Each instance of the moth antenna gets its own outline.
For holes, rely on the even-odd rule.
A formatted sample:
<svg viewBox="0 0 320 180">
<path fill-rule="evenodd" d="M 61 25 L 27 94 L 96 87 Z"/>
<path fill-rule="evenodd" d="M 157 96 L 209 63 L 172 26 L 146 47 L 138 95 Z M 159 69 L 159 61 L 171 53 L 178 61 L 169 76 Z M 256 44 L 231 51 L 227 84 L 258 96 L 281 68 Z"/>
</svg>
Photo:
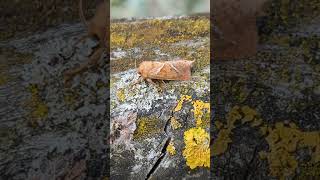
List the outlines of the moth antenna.
<svg viewBox="0 0 320 180">
<path fill-rule="evenodd" d="M 137 71 L 137 66 L 136 59 L 135 60 L 135 68 Z"/>
</svg>

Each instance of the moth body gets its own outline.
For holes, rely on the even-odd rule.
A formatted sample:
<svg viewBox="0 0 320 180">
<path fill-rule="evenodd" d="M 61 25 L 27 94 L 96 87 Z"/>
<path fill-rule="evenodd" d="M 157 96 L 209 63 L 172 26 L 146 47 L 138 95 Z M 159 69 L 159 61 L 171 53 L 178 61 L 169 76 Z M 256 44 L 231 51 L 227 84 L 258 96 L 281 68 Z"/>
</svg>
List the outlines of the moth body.
<svg viewBox="0 0 320 180">
<path fill-rule="evenodd" d="M 175 61 L 144 61 L 140 64 L 138 68 L 138 72 L 144 80 L 145 79 L 149 79 L 168 80 L 182 80 L 182 81 L 191 79 L 191 69 L 193 65 L 194 61 L 182 60 L 179 60 Z"/>
</svg>

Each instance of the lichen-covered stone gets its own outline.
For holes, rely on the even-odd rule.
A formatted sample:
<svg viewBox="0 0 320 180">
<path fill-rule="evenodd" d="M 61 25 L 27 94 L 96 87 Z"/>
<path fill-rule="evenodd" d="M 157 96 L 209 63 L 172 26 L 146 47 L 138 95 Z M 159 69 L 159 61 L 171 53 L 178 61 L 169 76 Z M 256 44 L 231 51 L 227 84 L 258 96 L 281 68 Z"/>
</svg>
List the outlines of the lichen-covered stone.
<svg viewBox="0 0 320 180">
<path fill-rule="evenodd" d="M 319 69 L 318 52 L 319 24 L 316 4 L 309 15 L 302 20 L 297 18 L 302 16 L 302 12 L 311 7 L 309 3 L 315 3 L 311 1 L 295 3 L 291 1 L 271 1 L 271 3 L 281 5 L 282 9 L 288 10 L 279 11 L 279 6 L 272 6 L 267 12 L 265 20 L 267 25 L 273 24 L 272 32 L 265 31 L 265 27 L 260 27 L 261 33 L 260 49 L 256 57 L 248 59 L 225 62 L 215 62 L 213 66 L 212 81 L 215 85 L 211 91 L 215 95 L 213 101 L 215 105 L 215 121 L 211 123 L 213 138 L 211 162 L 215 165 L 216 169 L 212 169 L 211 173 L 214 178 L 247 178 L 264 179 L 276 178 L 283 179 L 302 178 L 309 174 L 314 176 L 319 163 L 315 154 L 317 148 L 311 142 L 318 142 L 319 130 L 316 120 L 320 111 L 317 103 L 319 99 L 317 92 L 319 78 L 318 73 Z M 228 170 L 224 169 L 228 165 Z"/>
<path fill-rule="evenodd" d="M 85 29 L 78 24 L 72 25 L 66 24 L 61 27 L 52 28 L 44 32 L 13 39 L 4 44 L 0 42 L 2 55 L 0 67 L 6 75 L 7 81 L 0 85 L 1 103 L 0 128 L 5 130 L 1 139 L 1 150 L 0 155 L 1 159 L 0 172 L 2 179 L 30 179 L 71 178 L 84 179 L 102 177 L 106 175 L 107 169 L 105 168 L 108 163 L 106 153 L 107 149 L 106 144 L 107 131 L 109 124 L 106 112 L 108 101 L 108 87 L 106 75 L 106 63 L 101 63 L 101 68 L 91 69 L 87 72 L 76 77 L 71 83 L 71 88 L 64 87 L 63 76 L 64 71 L 88 60 L 88 56 L 98 42 L 89 39 L 78 44 L 77 48 L 73 47 L 76 40 Z"/>
<path fill-rule="evenodd" d="M 131 144 L 135 147 L 130 151 L 111 145 L 111 161 L 116 163 L 111 166 L 111 178 L 125 177 L 131 179 L 156 179 L 161 177 L 176 178 L 191 178 L 209 179 L 209 153 L 209 138 L 203 145 L 199 144 L 199 148 L 207 146 L 205 151 L 197 151 L 188 146 L 184 157 L 183 152 L 186 148 L 184 133 L 193 128 L 201 126 L 203 133 L 208 135 L 209 131 L 208 114 L 210 114 L 209 99 L 209 55 L 209 17 L 199 17 L 186 17 L 167 19 L 153 19 L 122 22 L 114 22 L 111 26 L 111 52 L 112 56 L 111 63 L 111 116 L 111 120 L 121 116 L 126 112 L 137 112 L 136 127 Z M 190 81 L 174 81 L 156 82 L 156 85 L 144 82 L 133 85 L 138 78 L 135 63 L 139 64 L 143 60 L 172 60 L 180 59 L 195 60 L 196 64 L 192 72 L 192 77 Z M 200 167 L 195 168 L 190 159 L 197 159 L 199 152 L 203 153 L 203 159 L 204 165 L 196 164 Z M 121 164 L 121 168 L 117 167 Z M 126 157 L 125 159 L 119 157 Z"/>
</svg>

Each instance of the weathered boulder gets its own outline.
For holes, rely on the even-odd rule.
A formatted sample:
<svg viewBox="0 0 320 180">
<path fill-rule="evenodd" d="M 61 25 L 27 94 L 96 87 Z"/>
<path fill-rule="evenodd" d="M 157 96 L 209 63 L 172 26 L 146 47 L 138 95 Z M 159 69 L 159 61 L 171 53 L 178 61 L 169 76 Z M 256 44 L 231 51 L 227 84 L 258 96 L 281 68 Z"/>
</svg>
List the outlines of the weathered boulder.
<svg viewBox="0 0 320 180">
<path fill-rule="evenodd" d="M 250 59 L 212 63 L 212 81 L 214 85 L 212 91 L 215 111 L 215 119 L 210 126 L 213 134 L 212 162 L 215 166 L 211 170 L 212 178 L 219 179 L 294 179 L 319 178 L 319 144 L 320 140 L 319 125 L 319 72 L 320 68 L 319 59 L 319 24 L 320 6 L 319 1 L 289 1 L 270 1 L 270 6 L 265 16 L 258 21 L 260 33 L 260 49 L 257 56 Z"/>
<path fill-rule="evenodd" d="M 209 166 L 209 106 L 209 17 L 183 17 L 174 19 L 152 19 L 144 21 L 136 20 L 123 22 L 110 28 L 135 28 L 139 23 L 152 31 L 136 31 L 135 36 L 130 37 L 132 31 L 125 30 L 116 32 L 129 34 L 127 39 L 122 39 L 122 34 L 118 34 L 112 43 L 112 60 L 110 64 L 112 71 L 111 85 L 112 123 L 117 122 L 124 124 L 127 128 L 114 136 L 117 143 L 111 148 L 112 177 L 138 178 L 161 177 L 173 174 L 185 177 L 195 178 L 208 177 L 209 169 L 202 166 Z M 75 77 L 71 82 L 70 87 L 63 86 L 63 72 L 86 61 L 97 45 L 96 40 L 88 39 L 75 47 L 74 43 L 85 33 L 83 24 L 64 24 L 41 33 L 37 33 L 21 38 L 15 38 L 1 43 L 1 101 L 1 155 L 0 174 L 6 179 L 46 179 L 50 178 L 61 179 L 90 179 L 103 178 L 108 175 L 108 159 L 107 136 L 110 129 L 107 110 L 109 104 L 108 97 L 109 86 L 107 76 L 108 65 L 105 57 L 99 63 L 99 68 L 91 68 L 86 72 Z M 144 82 L 133 87 L 129 86 L 133 80 L 137 78 L 132 57 L 136 57 L 138 63 L 144 58 L 149 60 L 184 58 L 191 60 L 196 60 L 192 81 L 188 82 L 166 82 L 166 87 L 163 91 Z M 194 144 L 196 150 L 204 154 L 199 162 L 193 148 Z M 132 139 L 128 147 L 123 147 L 120 142 L 127 142 L 127 138 Z M 126 114 L 133 111 L 130 121 L 126 121 Z M 144 40 L 139 39 L 141 34 L 145 35 Z M 159 42 L 162 37 L 169 41 Z M 190 137 L 185 141 L 184 136 Z M 195 128 L 198 122 L 199 128 Z M 118 140 L 119 134 L 122 139 Z M 156 34 L 158 38 L 152 37 Z M 158 27 L 163 24 L 163 28 Z M 196 143 L 193 138 L 197 139 Z"/>
<path fill-rule="evenodd" d="M 111 145 L 111 179 L 157 179 L 161 178 L 172 179 L 209 179 L 210 154 L 209 145 L 210 141 L 209 136 L 210 107 L 209 103 L 210 85 L 209 61 L 210 57 L 209 40 L 209 29 L 210 24 L 209 17 L 202 16 L 186 17 L 121 21 L 112 22 L 111 27 L 111 91 L 110 95 L 111 105 L 111 134 L 113 139 L 121 139 L 121 141 L 114 141 Z M 160 81 L 155 85 L 145 82 L 134 84 L 138 77 L 135 65 L 145 60 L 157 61 L 162 60 L 174 60 L 177 59 L 196 60 L 192 73 L 192 79 L 188 81 Z M 130 122 L 134 121 L 135 125 Z"/>
<path fill-rule="evenodd" d="M 0 126 L 2 130 L 0 154 L 1 159 L 0 174 L 3 179 L 79 179 L 102 178 L 107 175 L 108 166 L 107 143 L 106 139 L 109 126 L 107 110 L 108 104 L 108 91 L 106 58 L 101 63 L 101 68 L 91 69 L 73 80 L 70 88 L 64 87 L 63 76 L 64 71 L 88 60 L 88 56 L 97 44 L 95 40 L 89 39 L 75 47 L 76 39 L 84 35 L 85 30 L 83 25 L 77 24 L 64 24 L 41 33 L 37 33 L 23 38 L 13 39 L 1 44 L 2 55 L 1 60 L 2 75 L 1 90 L 1 105 Z"/>
</svg>

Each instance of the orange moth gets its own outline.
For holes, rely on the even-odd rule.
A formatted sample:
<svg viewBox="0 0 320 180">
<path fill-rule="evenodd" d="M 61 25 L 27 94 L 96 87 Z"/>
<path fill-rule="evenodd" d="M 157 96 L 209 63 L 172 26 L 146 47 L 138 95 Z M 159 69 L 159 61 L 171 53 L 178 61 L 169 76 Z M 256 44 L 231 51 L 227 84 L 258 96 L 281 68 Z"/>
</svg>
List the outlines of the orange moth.
<svg viewBox="0 0 320 180">
<path fill-rule="evenodd" d="M 138 74 L 141 76 L 140 79 L 146 80 L 151 83 L 153 83 L 152 79 L 163 80 L 179 80 L 183 81 L 192 79 L 191 78 L 191 69 L 194 63 L 194 61 L 182 60 L 177 60 L 173 61 L 143 61 L 139 66 L 137 70 Z"/>
</svg>

